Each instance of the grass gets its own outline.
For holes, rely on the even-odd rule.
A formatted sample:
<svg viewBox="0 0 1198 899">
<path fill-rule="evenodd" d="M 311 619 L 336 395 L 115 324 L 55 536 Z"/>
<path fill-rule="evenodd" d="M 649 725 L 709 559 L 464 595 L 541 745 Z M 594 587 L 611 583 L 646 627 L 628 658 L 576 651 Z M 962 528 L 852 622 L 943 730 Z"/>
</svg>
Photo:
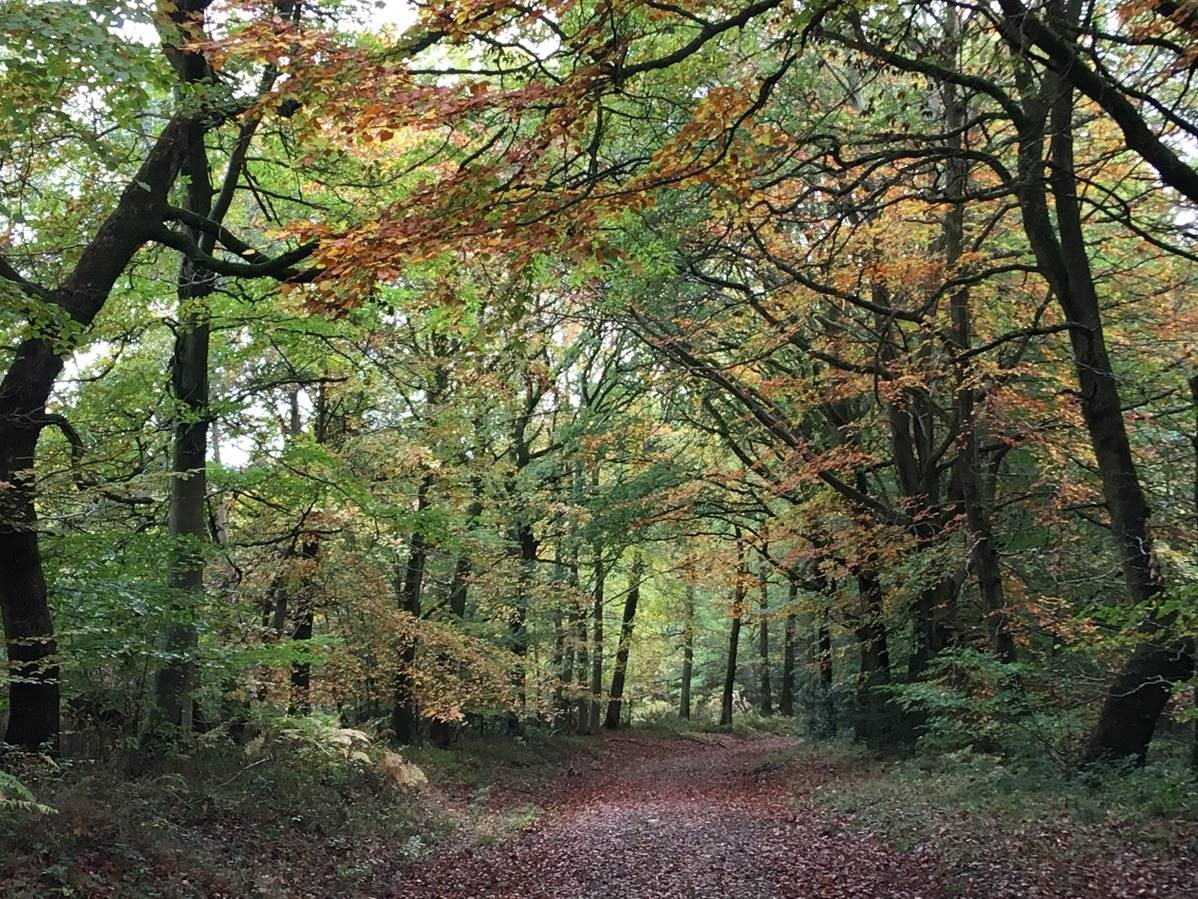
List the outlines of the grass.
<svg viewBox="0 0 1198 899">
<path fill-rule="evenodd" d="M 951 864 L 966 861 L 980 851 L 986 835 L 1015 837 L 1047 831 L 1058 835 L 1068 848 L 1089 851 L 1097 834 L 1118 832 L 1120 841 L 1149 847 L 1191 844 L 1198 832 L 1198 786 L 1179 753 L 1164 747 L 1160 760 L 1140 769 L 1097 772 L 1084 777 L 1053 762 L 1034 758 L 1011 759 L 967 751 L 918 756 L 897 761 L 883 758 L 845 740 L 801 747 L 798 754 L 812 756 L 832 766 L 831 776 L 803 800 L 851 821 L 854 827 L 880 834 L 903 850 L 934 843 Z"/>
</svg>

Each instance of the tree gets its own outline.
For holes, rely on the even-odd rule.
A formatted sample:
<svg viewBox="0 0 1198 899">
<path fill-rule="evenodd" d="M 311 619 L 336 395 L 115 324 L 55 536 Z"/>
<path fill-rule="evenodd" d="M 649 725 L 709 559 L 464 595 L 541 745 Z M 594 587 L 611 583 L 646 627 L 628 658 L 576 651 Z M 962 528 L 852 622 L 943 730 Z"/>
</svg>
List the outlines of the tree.
<svg viewBox="0 0 1198 899">
<path fill-rule="evenodd" d="M 624 691 L 637 608 L 639 603 L 642 580 L 644 576 L 644 562 L 639 553 L 634 555 L 629 574 L 629 583 L 626 593 L 619 641 L 612 676 L 611 688 L 603 726 L 609 730 L 618 729 L 624 697 Z"/>
</svg>

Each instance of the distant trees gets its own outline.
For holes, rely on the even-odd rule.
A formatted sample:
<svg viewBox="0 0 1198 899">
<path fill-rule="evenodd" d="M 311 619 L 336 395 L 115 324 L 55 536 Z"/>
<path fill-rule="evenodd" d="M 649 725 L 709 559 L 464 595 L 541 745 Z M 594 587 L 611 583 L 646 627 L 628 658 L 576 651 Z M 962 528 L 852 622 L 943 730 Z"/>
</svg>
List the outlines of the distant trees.
<svg viewBox="0 0 1198 899">
<path fill-rule="evenodd" d="M 10 666 L 7 741 L 30 749 L 57 740 L 60 683 L 90 666 L 126 693 L 153 735 L 188 731 L 250 706 L 379 722 L 398 742 L 451 741 L 461 727 L 501 721 L 514 733 L 536 721 L 589 733 L 620 726 L 630 709 L 732 720 L 739 698 L 830 734 L 842 719 L 876 746 L 919 735 L 935 690 L 970 690 L 965 670 L 1019 683 L 1021 715 L 1068 679 L 1095 707 L 1082 761 L 1142 760 L 1175 690 L 1193 678 L 1190 542 L 1194 539 L 1192 349 L 1195 171 L 1182 150 L 1198 133 L 1186 68 L 1194 25 L 1181 8 L 1004 0 L 994 7 L 907 0 L 864 7 L 747 2 L 714 11 L 647 4 L 427 5 L 404 35 L 373 29 L 348 5 L 261 3 L 208 23 L 208 2 L 167 3 L 150 18 L 162 46 L 135 39 L 105 13 L 40 1 L 18 4 L 28 38 L 5 57 L 5 162 L 0 195 L 5 374 L 0 382 L 0 597 Z M 97 49 L 80 73 L 71 41 L 57 14 Z"/>
</svg>

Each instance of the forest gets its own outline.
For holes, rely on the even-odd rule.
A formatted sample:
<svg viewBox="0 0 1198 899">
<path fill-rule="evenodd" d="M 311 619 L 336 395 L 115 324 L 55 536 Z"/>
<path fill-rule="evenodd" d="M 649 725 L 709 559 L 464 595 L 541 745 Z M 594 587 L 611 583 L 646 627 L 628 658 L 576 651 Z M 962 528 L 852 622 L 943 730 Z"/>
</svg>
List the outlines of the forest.
<svg viewBox="0 0 1198 899">
<path fill-rule="evenodd" d="M 1196 0 L 0 0 L 0 599 L 5 651 L 0 718 L 0 892 L 7 896 L 622 897 L 1193 897 L 1198 891 L 1198 24 Z"/>
</svg>

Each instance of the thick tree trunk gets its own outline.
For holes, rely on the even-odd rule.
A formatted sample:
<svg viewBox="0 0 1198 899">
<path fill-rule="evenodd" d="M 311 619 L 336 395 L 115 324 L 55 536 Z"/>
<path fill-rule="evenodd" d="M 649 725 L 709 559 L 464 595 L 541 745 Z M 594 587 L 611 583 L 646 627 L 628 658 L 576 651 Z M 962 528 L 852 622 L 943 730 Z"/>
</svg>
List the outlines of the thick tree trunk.
<svg viewBox="0 0 1198 899">
<path fill-rule="evenodd" d="M 1189 677 L 1192 670 L 1192 645 L 1187 641 L 1178 640 L 1168 645 L 1149 641 L 1138 646 L 1117 674 L 1110 688 L 1100 716 L 1087 746 L 1085 758 L 1086 763 L 1130 760 L 1137 764 L 1143 764 L 1153 732 L 1174 685 Z"/>
<path fill-rule="evenodd" d="M 1117 380 L 1105 341 L 1100 304 L 1093 280 L 1083 232 L 1073 154 L 1073 94 L 1063 80 L 1046 74 L 1042 97 L 1035 98 L 1036 105 L 1051 104 L 1051 163 L 1049 176 L 1056 219 L 1055 230 L 1044 186 L 1043 116 L 1033 116 L 1021 127 L 1017 189 L 1024 229 L 1040 267 L 1071 325 L 1070 341 L 1079 387 L 1080 405 L 1095 456 L 1129 602 L 1148 605 L 1164 586 L 1153 548 L 1148 506 L 1130 447 Z M 1148 640 L 1137 648 L 1113 681 L 1084 754 L 1085 763 L 1130 758 L 1142 764 L 1158 720 L 1176 683 L 1189 677 L 1193 669 L 1190 642 L 1169 634 L 1169 622 L 1150 612 L 1142 625 Z M 1079 7 L 1072 2 L 1067 12 L 1074 21 Z"/>
<path fill-rule="evenodd" d="M 457 556 L 448 597 L 448 604 L 452 613 L 459 619 L 465 618 L 471 571 L 471 558 L 467 547 L 462 549 Z M 473 534 L 477 527 L 479 518 L 483 511 L 482 494 L 482 479 L 476 475 L 471 478 L 472 499 L 466 510 L 466 522 L 465 526 L 467 535 Z"/>
<path fill-rule="evenodd" d="M 209 388 L 209 319 L 207 300 L 215 288 L 215 276 L 186 258 L 180 265 L 177 283 L 179 317 L 171 363 L 171 392 L 175 414 L 168 519 L 168 533 L 172 544 L 167 583 L 171 592 L 170 615 L 161 639 L 165 661 L 156 674 L 154 728 L 160 725 L 177 728 L 185 735 L 193 728 L 193 693 L 198 685 L 196 659 L 197 619 L 202 605 L 204 588 L 205 546 L 207 542 L 206 502 L 207 487 L 206 476 Z M 199 124 L 183 171 L 187 176 L 186 209 L 205 217 L 212 213 L 213 189 L 203 130 Z M 192 239 L 207 251 L 212 249 L 211 237 L 189 230 Z"/>
<path fill-rule="evenodd" d="M 0 509 L 3 520 L 0 530 L 0 595 L 9 666 L 9 716 L 4 742 L 30 750 L 46 746 L 54 753 L 58 748 L 59 716 L 59 670 L 56 645 L 43 574 L 32 505 L 32 491 L 21 487 L 8 487 Z M 0 480 L 14 483 L 6 472 L 0 472 Z"/>
<path fill-rule="evenodd" d="M 519 570 L 514 600 L 508 623 L 511 650 L 516 659 L 511 675 L 511 683 L 515 696 L 515 707 L 507 714 L 507 732 L 514 736 L 523 733 L 527 702 L 526 691 L 527 667 L 526 658 L 529 648 L 528 627 L 527 623 L 529 596 L 535 577 L 539 543 L 529 511 L 518 488 L 516 476 L 530 465 L 533 459 L 527 429 L 542 393 L 531 378 L 526 383 L 523 407 L 513 420 L 508 455 L 511 465 L 511 471 L 507 479 L 506 490 L 515 507 L 515 520 L 512 526 L 512 544 L 519 559 Z"/>
<path fill-rule="evenodd" d="M 638 551 L 634 557 L 629 577 L 629 586 L 625 600 L 620 637 L 613 670 L 611 688 L 604 723 L 605 729 L 614 730 L 619 727 L 627 669 L 643 573 L 643 560 Z"/>
<path fill-rule="evenodd" d="M 9 718 L 5 742 L 32 749 L 42 745 L 57 746 L 59 722 L 59 691 L 56 646 L 37 537 L 33 467 L 38 435 L 44 426 L 61 423 L 46 414 L 46 403 L 73 343 L 66 334 L 27 339 L 19 345 L 0 384 L 0 485 L 0 569 L 0 599 L 9 663 Z M 188 150 L 192 127 L 189 119 L 176 117 L 166 125 L 118 203 L 80 253 L 74 269 L 56 290 L 28 286 L 25 292 L 57 307 L 72 321 L 72 334 L 84 331 L 103 307 L 115 282 L 137 252 L 145 243 Z"/>
<path fill-rule="evenodd" d="M 691 696 L 693 675 L 695 610 L 696 593 L 694 583 L 688 580 L 685 590 L 684 603 L 683 652 L 679 706 L 679 716 L 688 721 L 691 717 Z"/>
<path fill-rule="evenodd" d="M 968 535 L 972 545 L 971 556 L 979 590 L 991 651 L 1000 661 L 1011 662 L 1015 660 L 1016 651 L 1007 608 L 998 555 L 992 532 L 989 509 L 985 506 L 983 486 L 980 482 L 983 466 L 978 450 L 976 437 L 971 423 L 959 461 Z"/>
<path fill-rule="evenodd" d="M 405 635 L 402 639 L 398 661 L 399 665 L 395 680 L 392 719 L 392 729 L 395 741 L 404 744 L 413 744 L 419 740 L 419 710 L 413 686 L 413 671 L 417 656 L 418 642 L 414 635 Z M 399 590 L 400 608 L 410 614 L 414 620 L 419 620 L 422 612 L 421 603 L 422 584 L 427 551 L 424 536 L 419 532 L 414 532 L 409 539 L 409 556 L 403 572 Z"/>
<path fill-rule="evenodd" d="M 720 724 L 724 727 L 730 727 L 733 722 L 733 710 L 739 641 L 742 624 L 742 609 L 737 605 L 732 612 L 729 636 L 729 646 L 726 659 L 726 667 L 721 699 L 721 713 Z"/>
<path fill-rule="evenodd" d="M 720 726 L 731 727 L 733 720 L 733 705 L 737 667 L 737 660 L 746 589 L 745 581 L 747 576 L 743 543 L 737 541 L 737 564 L 731 611 L 731 622 L 725 674 L 721 699 L 721 711 Z"/>
<path fill-rule="evenodd" d="M 529 523 L 519 522 L 515 533 L 520 559 L 520 566 L 515 600 L 512 612 L 508 622 L 512 651 L 517 661 L 512 673 L 512 685 L 516 694 L 516 708 L 509 713 L 507 721 L 508 734 L 517 735 L 523 732 L 523 724 L 526 705 L 526 658 L 529 648 L 529 642 L 527 621 L 529 594 L 535 574 L 539 543 Z"/>
<path fill-rule="evenodd" d="M 870 571 L 860 571 L 857 575 L 859 602 L 858 620 L 856 630 L 860 653 L 860 669 L 856 693 L 856 738 L 876 748 L 884 743 L 891 728 L 892 706 L 876 689 L 891 683 L 891 667 L 884 613 L 882 588 L 875 574 Z"/>
<path fill-rule="evenodd" d="M 470 559 L 463 551 L 456 560 L 448 597 L 448 606 L 452 614 L 459 619 L 465 618 L 469 587 Z M 434 720 L 429 722 L 428 731 L 430 742 L 443 749 L 452 746 L 459 736 L 460 724 L 455 721 Z M 481 512 L 481 504 L 476 511 L 472 513 L 471 520 Z M 459 675 L 465 667 L 465 663 L 458 662 Z"/>
<path fill-rule="evenodd" d="M 944 534 L 939 464 L 931 403 L 924 389 L 913 388 L 903 391 L 900 402 L 887 402 L 885 406 L 889 425 L 891 454 L 904 508 L 913 523 L 909 528 L 919 550 L 931 547 Z M 940 578 L 920 591 L 912 613 L 913 651 L 909 661 L 910 677 L 918 678 L 937 654 L 956 642 L 958 578 L 952 575 Z M 884 337 L 878 349 L 884 365 L 898 366 L 902 360 L 892 325 L 880 314 L 877 319 L 879 331 Z M 872 299 L 880 306 L 890 306 L 891 294 L 885 287 L 875 286 Z M 866 494 L 870 488 L 864 474 L 857 473 L 857 487 Z M 917 349 L 926 354 L 926 343 Z"/>
<path fill-rule="evenodd" d="M 464 618 L 468 593 L 470 570 L 470 559 L 466 553 L 461 553 L 456 560 L 448 597 L 448 606 L 455 617 Z"/>
<path fill-rule="evenodd" d="M 982 481 L 985 468 L 979 451 L 975 410 L 975 389 L 967 362 L 958 371 L 956 411 L 962 438 L 956 470 L 971 548 L 971 555 L 992 652 L 1004 662 L 1014 661 L 1015 649 L 1006 607 L 1005 594 Z M 957 199 L 966 195 L 969 185 L 970 162 L 959 154 L 947 159 L 946 197 L 951 204 L 943 219 L 944 254 L 946 267 L 954 271 L 964 251 L 964 203 Z M 946 83 L 943 87 L 945 98 L 946 131 L 951 135 L 947 142 L 949 149 L 955 152 L 961 150 L 967 114 L 966 100 L 957 84 Z M 959 353 L 967 352 L 973 344 L 969 289 L 963 286 L 954 290 L 950 297 L 950 314 L 953 325 L 953 339 Z M 956 48 L 959 27 L 955 13 L 949 13 L 951 43 Z"/>
<path fill-rule="evenodd" d="M 859 599 L 859 617 L 856 630 L 860 652 L 860 668 L 859 691 L 891 683 L 891 667 L 884 613 L 882 588 L 875 574 L 867 571 L 860 571 L 857 576 Z"/>
<path fill-rule="evenodd" d="M 915 680 L 924 674 L 932 660 L 942 651 L 957 643 L 957 600 L 961 579 L 954 574 L 941 577 L 935 583 L 921 591 L 917 599 L 914 626 L 914 650 L 908 664 L 908 675 Z M 923 542 L 930 543 L 934 538 L 928 536 Z"/>
</svg>

